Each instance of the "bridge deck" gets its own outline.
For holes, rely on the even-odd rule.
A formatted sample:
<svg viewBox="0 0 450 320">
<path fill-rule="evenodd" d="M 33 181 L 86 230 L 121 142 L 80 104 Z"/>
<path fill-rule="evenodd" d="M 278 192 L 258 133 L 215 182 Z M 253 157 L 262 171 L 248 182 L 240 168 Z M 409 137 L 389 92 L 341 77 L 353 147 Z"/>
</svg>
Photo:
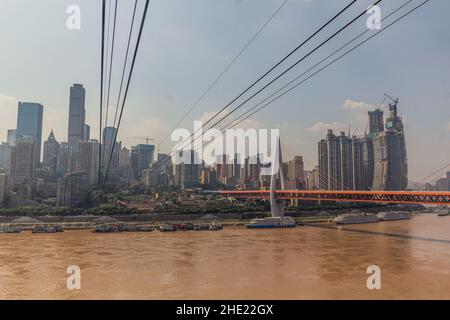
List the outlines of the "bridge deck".
<svg viewBox="0 0 450 320">
<path fill-rule="evenodd" d="M 416 204 L 423 204 L 446 205 L 450 204 L 450 192 L 440 191 L 427 192 L 399 191 L 349 191 L 315 190 L 275 190 L 274 192 L 277 199 L 321 200 L 326 201 L 351 202 L 372 202 L 393 203 Z M 221 191 L 218 193 L 225 197 L 238 198 L 261 199 L 269 199 L 271 190 L 243 190 L 241 191 Z"/>
</svg>

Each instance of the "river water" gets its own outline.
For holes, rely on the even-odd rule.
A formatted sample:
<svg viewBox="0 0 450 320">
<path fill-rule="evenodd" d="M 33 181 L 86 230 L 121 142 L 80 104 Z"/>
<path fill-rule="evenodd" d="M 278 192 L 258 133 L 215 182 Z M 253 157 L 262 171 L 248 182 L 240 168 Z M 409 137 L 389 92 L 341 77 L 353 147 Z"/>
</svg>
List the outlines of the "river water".
<svg viewBox="0 0 450 320">
<path fill-rule="evenodd" d="M 96 234 L 86 231 L 74 231 L 55 234 L 32 234 L 26 231 L 19 234 L 0 234 L 0 299 L 354 299 L 358 298 L 379 299 L 412 299 L 425 298 L 450 299 L 450 217 L 419 214 L 411 220 L 362 225 L 355 225 L 338 228 L 333 224 L 282 229 L 250 230 L 243 228 L 226 228 L 221 231 L 194 231 L 170 233 L 140 233 Z M 81 290 L 68 290 L 66 283 L 66 267 L 77 264 L 81 270 Z M 369 276 L 366 272 L 369 265 L 379 265 L 381 272 L 381 290 L 369 290 L 365 284 Z"/>
</svg>

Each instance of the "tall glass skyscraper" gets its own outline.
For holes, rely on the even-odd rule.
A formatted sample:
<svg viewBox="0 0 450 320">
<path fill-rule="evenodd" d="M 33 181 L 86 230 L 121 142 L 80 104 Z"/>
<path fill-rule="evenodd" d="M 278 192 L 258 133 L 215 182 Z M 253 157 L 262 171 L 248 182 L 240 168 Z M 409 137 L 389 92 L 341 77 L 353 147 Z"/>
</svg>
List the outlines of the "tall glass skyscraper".
<svg viewBox="0 0 450 320">
<path fill-rule="evenodd" d="M 18 107 L 17 127 L 16 136 L 16 140 L 19 141 L 24 138 L 29 139 L 31 136 L 35 145 L 35 159 L 36 167 L 39 166 L 41 154 L 42 135 L 43 115 L 43 105 L 37 103 L 23 102 L 19 102 Z"/>
<path fill-rule="evenodd" d="M 87 140 L 84 136 L 86 131 L 85 126 L 85 90 L 82 84 L 74 84 L 70 89 L 69 112 L 68 140 L 69 146 L 74 150 L 78 150 L 78 142 Z"/>
</svg>

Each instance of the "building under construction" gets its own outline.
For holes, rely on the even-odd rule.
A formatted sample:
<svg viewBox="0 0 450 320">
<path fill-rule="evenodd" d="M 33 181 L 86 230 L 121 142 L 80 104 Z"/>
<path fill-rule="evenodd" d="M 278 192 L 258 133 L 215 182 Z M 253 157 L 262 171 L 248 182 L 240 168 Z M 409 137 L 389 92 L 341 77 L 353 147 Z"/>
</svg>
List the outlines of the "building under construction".
<svg viewBox="0 0 450 320">
<path fill-rule="evenodd" d="M 368 112 L 369 120 L 369 132 L 362 137 L 351 137 L 342 132 L 337 137 L 332 130 L 328 130 L 326 138 L 318 142 L 319 176 L 319 184 L 321 189 L 336 190 L 405 190 L 407 186 L 407 160 L 406 147 L 402 121 L 397 112 L 398 99 L 393 99 L 386 95 L 392 101 L 389 105 L 389 114 L 385 122 L 383 118 L 383 111 L 379 108 Z"/>
</svg>

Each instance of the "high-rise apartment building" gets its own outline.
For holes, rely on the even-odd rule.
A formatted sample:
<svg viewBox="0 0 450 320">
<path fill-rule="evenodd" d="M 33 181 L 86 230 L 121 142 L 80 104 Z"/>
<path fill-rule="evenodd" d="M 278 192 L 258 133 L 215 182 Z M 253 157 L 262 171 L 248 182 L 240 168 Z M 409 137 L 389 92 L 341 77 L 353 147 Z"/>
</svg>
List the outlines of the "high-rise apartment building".
<svg viewBox="0 0 450 320">
<path fill-rule="evenodd" d="M 60 144 L 60 151 L 58 156 L 57 167 L 58 176 L 61 177 L 65 175 L 66 174 L 76 171 L 76 152 L 74 152 L 67 142 L 64 142 Z"/>
<path fill-rule="evenodd" d="M 174 174 L 174 184 L 182 190 L 185 189 L 189 189 L 194 187 L 198 185 L 200 181 L 199 179 L 200 171 L 200 165 L 195 164 L 195 159 L 197 155 L 196 155 L 194 150 L 189 150 L 190 154 L 190 159 L 189 163 L 183 163 L 177 164 L 173 166 Z"/>
<path fill-rule="evenodd" d="M 77 149 L 79 141 L 84 141 L 86 137 L 84 135 L 86 134 L 85 121 L 85 90 L 82 84 L 75 84 L 70 88 L 69 109 L 69 114 L 68 137 L 68 144 L 73 150 Z"/>
<path fill-rule="evenodd" d="M 14 146 L 15 146 L 16 140 L 17 130 L 15 129 L 8 129 L 7 132 L 7 141 L 11 147 Z"/>
<path fill-rule="evenodd" d="M 126 179 L 129 179 L 130 177 L 130 150 L 125 147 L 124 147 L 120 150 L 119 155 L 119 168 L 121 172 L 121 176 Z"/>
<path fill-rule="evenodd" d="M 154 157 L 154 153 L 155 149 L 154 145 L 146 144 L 138 144 L 136 147 L 138 159 L 137 164 L 137 175 L 140 176 L 144 170 L 148 169 L 153 161 Z"/>
<path fill-rule="evenodd" d="M 86 124 L 85 123 L 83 130 L 83 139 L 81 140 L 86 141 L 87 141 L 91 140 L 90 135 L 90 126 Z"/>
<path fill-rule="evenodd" d="M 450 191 L 450 170 L 448 173 L 447 171 L 446 177 L 441 178 L 437 180 L 436 181 L 436 185 L 435 190 L 438 191 Z"/>
<path fill-rule="evenodd" d="M 368 111 L 369 121 L 369 133 L 374 134 L 378 133 L 379 132 L 384 131 L 384 127 L 383 112 L 381 109 L 378 108 L 372 111 Z"/>
<path fill-rule="evenodd" d="M 11 147 L 8 142 L 4 142 L 0 144 L 0 169 L 8 169 L 10 168 L 11 156 Z"/>
<path fill-rule="evenodd" d="M 405 190 L 407 186 L 407 165 L 406 148 L 402 120 L 397 114 L 397 101 L 389 104 L 390 113 L 386 120 L 386 124 L 382 125 L 383 115 L 382 110 L 369 111 L 369 119 L 370 133 L 362 137 L 349 137 L 342 133 L 337 137 L 333 134 L 332 130 L 328 130 L 327 137 L 318 143 L 319 181 L 320 189 L 343 190 Z"/>
<path fill-rule="evenodd" d="M 326 140 L 323 139 L 319 141 L 318 146 L 318 156 L 319 178 L 319 188 L 322 189 L 328 189 L 328 151 L 327 144 Z"/>
<path fill-rule="evenodd" d="M 339 174 L 341 178 L 339 182 L 339 189 L 344 190 L 353 190 L 353 146 L 352 139 L 348 136 L 345 135 L 345 132 L 340 132 L 340 136 L 338 138 L 339 147 L 338 149 L 340 153 L 339 157 L 340 165 Z"/>
<path fill-rule="evenodd" d="M 353 185 L 353 189 L 358 190 L 364 190 L 364 172 L 363 168 L 364 158 L 364 140 L 358 138 L 354 136 L 351 141 L 352 145 L 352 157 L 351 162 L 352 160 Z"/>
<path fill-rule="evenodd" d="M 92 140 L 88 141 L 80 141 L 77 154 L 77 171 L 86 173 L 86 177 L 88 185 L 95 185 L 98 181 L 98 167 L 100 143 L 96 140 Z"/>
<path fill-rule="evenodd" d="M 385 131 L 378 133 L 373 139 L 374 163 L 374 171 L 373 190 L 405 190 L 408 184 L 407 173 L 407 157 L 405 139 L 402 120 L 397 113 L 397 101 L 389 104 L 390 113 L 386 120 Z"/>
<path fill-rule="evenodd" d="M 35 153 L 36 149 L 33 137 L 23 137 L 18 140 L 15 147 L 13 147 L 11 155 L 11 166 L 10 170 L 11 174 L 11 181 L 13 186 L 17 186 L 22 185 L 34 179 L 36 168 L 35 157 Z"/>
<path fill-rule="evenodd" d="M 293 183 L 297 186 L 304 183 L 305 179 L 304 174 L 304 166 L 303 157 L 301 156 L 294 156 L 294 158 L 289 161 L 288 160 L 287 167 L 287 176 L 286 174 L 288 180 Z"/>
<path fill-rule="evenodd" d="M 104 169 L 105 171 L 108 166 L 111 158 L 110 170 L 115 169 L 119 167 L 119 160 L 121 147 L 121 143 L 116 142 L 114 149 L 113 146 L 117 130 L 115 127 L 105 127 L 103 130 L 103 134 L 102 157 Z M 112 157 L 110 156 L 112 151 Z"/>
<path fill-rule="evenodd" d="M 340 145 L 337 137 L 334 135 L 332 130 L 328 130 L 326 138 L 328 159 L 327 158 L 328 166 L 328 172 L 327 176 L 328 184 L 328 189 L 333 190 L 340 190 L 341 186 L 341 176 Z"/>
<path fill-rule="evenodd" d="M 1 173 L 0 174 L 0 205 L 4 204 L 6 201 L 8 197 L 9 193 L 9 178 L 7 174 Z"/>
<path fill-rule="evenodd" d="M 57 197 L 57 205 L 61 207 L 81 207 L 85 205 L 88 198 L 88 187 L 87 174 L 84 172 L 74 172 L 69 174 L 68 174 L 61 178 L 58 184 Z"/>
<path fill-rule="evenodd" d="M 358 139 L 361 141 L 362 151 L 362 190 L 369 190 L 373 187 L 374 164 L 374 160 L 373 139 L 374 135 L 370 134 Z"/>
<path fill-rule="evenodd" d="M 41 154 L 42 135 L 43 115 L 43 105 L 38 103 L 24 102 L 18 102 L 18 113 L 17 122 L 16 137 L 15 141 L 17 145 L 19 140 L 24 139 L 32 138 L 36 149 L 34 155 L 35 167 L 39 167 Z"/>
<path fill-rule="evenodd" d="M 57 168 L 58 158 L 60 151 L 60 144 L 56 139 L 52 129 L 51 131 L 48 138 L 44 143 L 43 166 L 43 168 L 47 169 L 49 172 L 50 176 L 55 177 L 56 177 L 57 173 Z"/>
<path fill-rule="evenodd" d="M 319 184 L 321 189 L 338 190 L 350 190 L 354 188 L 354 176 L 353 139 L 345 135 L 345 132 L 340 132 L 339 136 L 334 135 L 333 131 L 329 128 L 326 138 L 318 142 L 319 179 Z"/>
</svg>

